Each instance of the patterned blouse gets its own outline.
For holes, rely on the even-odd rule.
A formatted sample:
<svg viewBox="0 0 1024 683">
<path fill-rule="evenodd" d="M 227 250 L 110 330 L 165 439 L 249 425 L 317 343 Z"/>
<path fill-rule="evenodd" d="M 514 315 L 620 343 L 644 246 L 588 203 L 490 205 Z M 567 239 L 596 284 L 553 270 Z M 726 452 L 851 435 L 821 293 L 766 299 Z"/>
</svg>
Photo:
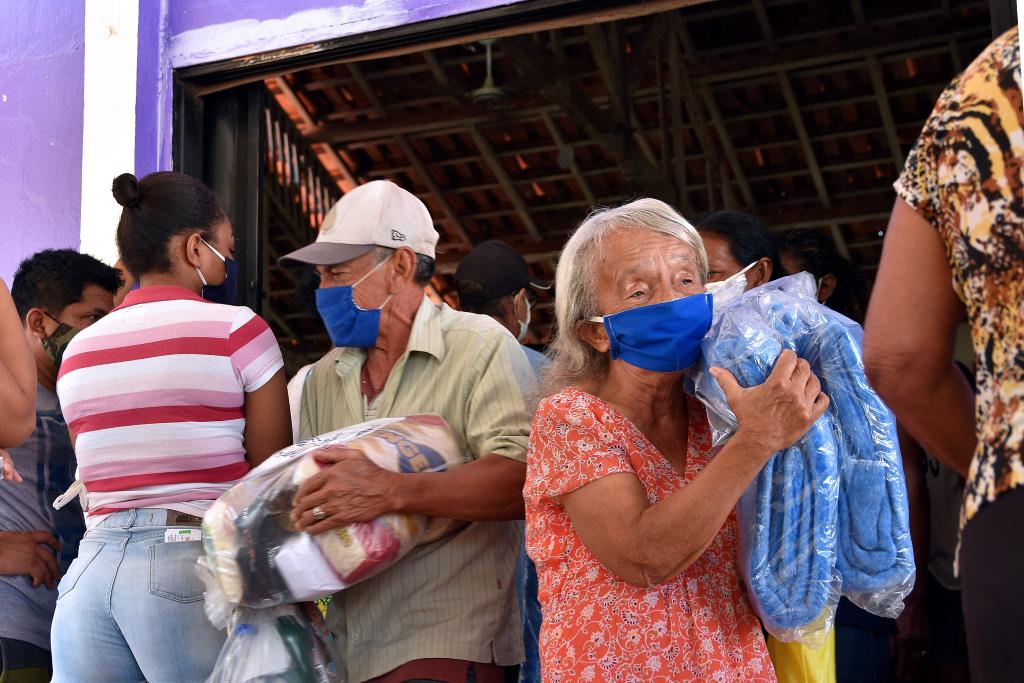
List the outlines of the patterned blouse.
<svg viewBox="0 0 1024 683">
<path fill-rule="evenodd" d="M 609 474 L 630 473 L 640 480 L 652 505 L 659 503 L 697 476 L 713 455 L 705 409 L 695 398 L 688 399 L 689 429 L 685 471 L 682 475 L 622 413 L 596 397 L 571 387 L 540 402 L 531 433 L 525 489 L 528 553 L 537 565 L 543 620 L 539 648 L 544 683 L 575 683 L 579 681 L 617 681 L 647 683 L 690 681 L 776 681 L 758 620 L 752 611 L 737 571 L 738 525 L 734 511 L 702 556 L 675 579 L 649 589 L 628 584 L 603 565 L 583 544 L 559 498 Z"/>
<path fill-rule="evenodd" d="M 996 40 L 942 93 L 895 186 L 898 195 L 941 232 L 953 273 L 953 287 L 967 308 L 977 362 L 977 411 L 978 447 L 970 469 L 965 494 L 964 523 L 971 519 L 982 506 L 1010 489 L 1024 485 L 1024 462 L 1020 453 L 1024 436 L 1024 173 L 1024 117 L 1022 101 L 1019 35 L 1016 26 Z"/>
</svg>

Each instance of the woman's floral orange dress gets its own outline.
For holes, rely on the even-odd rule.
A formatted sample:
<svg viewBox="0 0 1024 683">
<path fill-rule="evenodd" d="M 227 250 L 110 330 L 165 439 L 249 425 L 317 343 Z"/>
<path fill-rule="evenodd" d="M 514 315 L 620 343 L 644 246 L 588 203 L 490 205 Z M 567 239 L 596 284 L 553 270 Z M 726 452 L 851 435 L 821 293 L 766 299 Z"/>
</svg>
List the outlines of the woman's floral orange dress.
<svg viewBox="0 0 1024 683">
<path fill-rule="evenodd" d="M 545 683 L 574 683 L 578 681 L 623 681 L 641 683 L 688 681 L 776 681 L 759 623 L 750 606 L 737 571 L 738 527 L 734 512 L 711 544 L 693 565 L 671 581 L 649 589 L 633 586 L 616 577 L 585 547 L 560 502 L 560 497 L 612 473 L 631 473 L 638 477 L 654 505 L 696 477 L 713 455 L 705 409 L 696 399 L 688 398 L 689 432 L 685 474 L 681 475 L 624 415 L 598 398 L 571 387 L 540 402 L 531 433 L 525 489 L 528 553 L 537 566 L 543 623 L 540 639 L 541 670 Z"/>
</svg>

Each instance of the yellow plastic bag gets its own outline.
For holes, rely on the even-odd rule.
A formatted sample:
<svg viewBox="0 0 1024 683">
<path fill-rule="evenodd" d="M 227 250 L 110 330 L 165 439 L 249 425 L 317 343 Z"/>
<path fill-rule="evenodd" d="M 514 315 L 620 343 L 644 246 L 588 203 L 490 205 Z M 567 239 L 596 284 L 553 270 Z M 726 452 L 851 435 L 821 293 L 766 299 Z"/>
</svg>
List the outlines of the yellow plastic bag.
<svg viewBox="0 0 1024 683">
<path fill-rule="evenodd" d="M 779 683 L 836 683 L 835 644 L 835 634 L 833 628 L 828 634 L 822 646 L 815 649 L 799 642 L 782 642 L 769 635 L 767 639 L 767 646 Z"/>
</svg>

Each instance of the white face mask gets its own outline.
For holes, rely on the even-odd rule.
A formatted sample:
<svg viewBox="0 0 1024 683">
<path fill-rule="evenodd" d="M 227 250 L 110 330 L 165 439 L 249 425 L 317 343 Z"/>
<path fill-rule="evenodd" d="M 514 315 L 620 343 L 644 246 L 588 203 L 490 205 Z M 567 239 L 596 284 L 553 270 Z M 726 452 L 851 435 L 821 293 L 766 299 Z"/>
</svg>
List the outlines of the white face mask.
<svg viewBox="0 0 1024 683">
<path fill-rule="evenodd" d="M 748 284 L 746 272 L 756 265 L 756 261 L 749 264 L 739 272 L 724 280 L 705 284 L 706 291 L 713 295 L 713 316 L 716 320 L 722 311 L 731 303 L 737 299 L 746 291 Z"/>
<path fill-rule="evenodd" d="M 529 300 L 529 298 L 524 296 L 524 301 L 526 308 L 526 321 L 521 321 L 517 320 L 520 326 L 520 330 L 517 336 L 517 341 L 522 342 L 528 334 L 530 321 L 531 321 L 531 306 Z"/>
</svg>

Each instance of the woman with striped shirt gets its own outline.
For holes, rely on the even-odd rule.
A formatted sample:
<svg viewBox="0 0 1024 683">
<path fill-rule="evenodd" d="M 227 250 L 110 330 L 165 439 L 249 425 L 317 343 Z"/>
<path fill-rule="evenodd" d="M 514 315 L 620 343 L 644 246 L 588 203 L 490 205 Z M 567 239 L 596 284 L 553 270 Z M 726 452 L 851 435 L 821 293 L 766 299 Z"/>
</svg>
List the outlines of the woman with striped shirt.
<svg viewBox="0 0 1024 683">
<path fill-rule="evenodd" d="M 181 683 L 204 680 L 212 670 L 225 636 L 204 618 L 203 587 L 194 567 L 202 551 L 200 521 L 209 504 L 254 466 L 291 441 L 282 357 L 271 329 L 251 309 L 207 301 L 212 287 L 233 294 L 233 230 L 211 189 L 182 174 L 160 172 L 140 179 L 125 173 L 114 180 L 113 195 L 123 209 L 116 235 L 122 260 L 139 284 L 110 315 L 76 336 L 65 353 L 56 387 L 72 436 L 87 497 L 87 530 L 77 558 L 61 581 L 51 639 L 55 682 L 140 681 Z"/>
</svg>

